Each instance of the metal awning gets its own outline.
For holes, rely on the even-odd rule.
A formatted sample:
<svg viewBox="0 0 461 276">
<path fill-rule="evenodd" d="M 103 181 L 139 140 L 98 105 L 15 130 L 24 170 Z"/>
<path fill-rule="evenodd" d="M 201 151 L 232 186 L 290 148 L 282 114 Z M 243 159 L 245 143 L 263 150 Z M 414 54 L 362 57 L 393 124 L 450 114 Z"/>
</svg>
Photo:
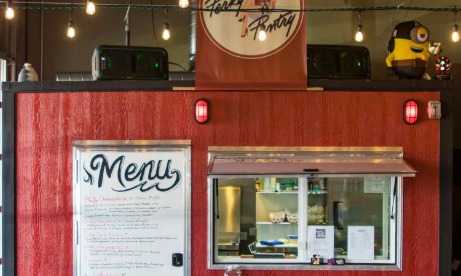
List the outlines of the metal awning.
<svg viewBox="0 0 461 276">
<path fill-rule="evenodd" d="M 209 161 L 208 174 L 212 176 L 227 175 L 310 175 L 381 175 L 415 177 L 416 171 L 403 158 L 403 149 L 399 147 L 209 147 Z"/>
</svg>

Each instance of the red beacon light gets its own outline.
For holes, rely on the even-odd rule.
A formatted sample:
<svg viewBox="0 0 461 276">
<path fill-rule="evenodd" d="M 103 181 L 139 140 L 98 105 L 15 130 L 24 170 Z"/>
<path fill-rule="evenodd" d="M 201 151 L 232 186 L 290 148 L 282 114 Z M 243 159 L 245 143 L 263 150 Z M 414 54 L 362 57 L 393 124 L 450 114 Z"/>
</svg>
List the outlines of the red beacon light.
<svg viewBox="0 0 461 276">
<path fill-rule="evenodd" d="M 403 118 L 405 123 L 411 125 L 416 123 L 418 119 L 418 106 L 416 101 L 411 99 L 406 101 L 405 102 L 403 108 Z"/>
<path fill-rule="evenodd" d="M 209 104 L 208 100 L 204 99 L 198 99 L 195 103 L 195 115 L 194 117 L 196 122 L 200 124 L 204 124 L 208 121 L 209 117 Z"/>
</svg>

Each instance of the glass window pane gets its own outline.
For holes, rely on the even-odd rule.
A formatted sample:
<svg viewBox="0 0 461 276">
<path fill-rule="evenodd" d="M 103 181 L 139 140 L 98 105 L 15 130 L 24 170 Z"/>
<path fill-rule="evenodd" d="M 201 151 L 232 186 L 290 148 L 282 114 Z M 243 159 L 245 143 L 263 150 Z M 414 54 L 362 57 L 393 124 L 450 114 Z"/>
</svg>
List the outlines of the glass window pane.
<svg viewBox="0 0 461 276">
<path fill-rule="evenodd" d="M 396 264 L 397 216 L 397 197 L 392 196 L 401 181 L 398 177 L 375 176 L 315 177 L 301 178 L 264 176 L 260 177 L 248 176 L 212 178 L 213 192 L 213 263 L 219 264 L 250 263 L 272 264 L 277 263 L 311 263 L 315 255 L 319 255 L 324 264 L 332 257 L 345 259 L 346 263 L 367 264 Z M 307 240 L 307 248 L 297 241 Z"/>
<path fill-rule="evenodd" d="M 390 195 L 391 177 L 329 177 L 325 178 L 308 178 L 308 225 L 334 225 L 334 253 L 336 258 L 345 258 L 347 262 L 381 260 L 389 260 L 390 235 L 394 233 L 391 228 L 390 207 L 391 199 Z M 369 243 L 365 242 L 369 238 Z"/>
<path fill-rule="evenodd" d="M 215 258 L 220 263 L 235 262 L 236 258 L 246 259 L 242 261 L 272 263 L 275 259 L 296 260 L 298 252 L 298 178 L 284 178 L 269 177 L 265 178 L 215 178 L 213 182 L 215 207 L 214 222 L 216 235 L 214 240 L 215 252 Z"/>
</svg>

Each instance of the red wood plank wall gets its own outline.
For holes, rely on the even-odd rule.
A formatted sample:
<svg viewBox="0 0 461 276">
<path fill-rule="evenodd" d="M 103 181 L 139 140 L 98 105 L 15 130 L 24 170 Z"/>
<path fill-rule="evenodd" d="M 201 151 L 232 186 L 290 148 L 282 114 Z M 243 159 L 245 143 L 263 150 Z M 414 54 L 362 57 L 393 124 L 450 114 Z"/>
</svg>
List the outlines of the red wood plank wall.
<svg viewBox="0 0 461 276">
<path fill-rule="evenodd" d="M 337 271 L 311 271 L 308 275 L 437 275 L 438 259 L 439 181 L 439 120 L 428 120 L 425 111 L 426 101 L 439 99 L 439 93 L 431 92 L 190 92 L 125 92 L 83 93 L 19 93 L 17 99 L 17 275 L 72 275 L 72 140 L 151 139 L 163 140 L 190 139 L 192 143 L 192 276 L 223 275 L 223 270 L 207 270 L 207 187 L 206 174 L 208 146 L 403 146 L 406 158 L 419 172 L 416 178 L 406 178 L 404 182 L 404 233 L 403 272 Z M 415 126 L 405 125 L 402 119 L 402 105 L 409 97 L 419 100 L 421 118 Z M 205 125 L 198 125 L 193 118 L 193 103 L 200 97 L 208 98 L 211 103 L 211 121 Z M 244 275 L 258 276 L 277 275 L 306 275 L 307 271 L 245 271 Z"/>
</svg>

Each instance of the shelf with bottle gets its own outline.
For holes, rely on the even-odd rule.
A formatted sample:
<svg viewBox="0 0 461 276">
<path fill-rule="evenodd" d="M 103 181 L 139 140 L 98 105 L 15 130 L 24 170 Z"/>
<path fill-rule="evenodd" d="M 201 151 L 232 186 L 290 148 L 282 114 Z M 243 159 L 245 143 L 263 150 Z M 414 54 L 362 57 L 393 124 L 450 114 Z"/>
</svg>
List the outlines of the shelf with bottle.
<svg viewBox="0 0 461 276">
<path fill-rule="evenodd" d="M 328 219 L 328 207 L 325 205 L 308 205 L 308 214 L 307 218 L 308 220 L 308 224 L 313 225 L 322 225 L 327 223 Z"/>
<path fill-rule="evenodd" d="M 311 195 L 322 195 L 327 194 L 327 179 L 325 178 L 308 178 L 308 194 Z"/>
<path fill-rule="evenodd" d="M 258 194 L 298 194 L 298 192 L 296 191 L 275 191 L 277 190 L 273 191 L 268 190 L 266 191 L 257 191 Z"/>
<path fill-rule="evenodd" d="M 256 192 L 263 193 L 298 193 L 298 178 L 285 178 L 267 177 L 259 179 L 258 177 L 255 181 L 255 188 Z"/>
</svg>

